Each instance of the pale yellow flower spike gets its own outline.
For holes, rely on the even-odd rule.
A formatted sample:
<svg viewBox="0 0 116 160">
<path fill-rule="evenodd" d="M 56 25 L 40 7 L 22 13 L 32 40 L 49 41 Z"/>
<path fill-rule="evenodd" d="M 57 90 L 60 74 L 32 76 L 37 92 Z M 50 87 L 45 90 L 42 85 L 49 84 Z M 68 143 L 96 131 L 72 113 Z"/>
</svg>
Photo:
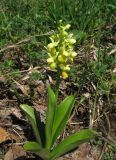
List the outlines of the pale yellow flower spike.
<svg viewBox="0 0 116 160">
<path fill-rule="evenodd" d="M 61 75 L 63 78 L 64 79 L 68 78 L 68 73 L 67 73 L 70 69 L 70 64 L 67 63 L 70 63 L 72 60 L 72 63 L 74 59 L 77 54 L 73 49 L 73 45 L 77 42 L 76 41 L 73 36 L 74 35 L 69 33 L 66 31 L 70 28 L 70 24 L 68 24 L 64 26 L 60 24 L 60 26 L 58 28 L 58 33 L 54 33 L 50 38 L 51 42 L 48 44 L 47 48 L 48 52 L 48 56 L 49 56 L 47 60 L 47 61 L 49 64 L 51 69 L 58 69 L 58 67 L 61 71 L 62 75 Z"/>
</svg>

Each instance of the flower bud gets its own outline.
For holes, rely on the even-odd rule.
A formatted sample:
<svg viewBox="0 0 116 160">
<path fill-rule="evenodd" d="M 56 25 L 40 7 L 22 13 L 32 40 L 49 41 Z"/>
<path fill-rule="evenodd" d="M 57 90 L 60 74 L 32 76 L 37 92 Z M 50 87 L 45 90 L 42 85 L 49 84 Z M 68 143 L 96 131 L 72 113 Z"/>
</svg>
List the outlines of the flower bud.
<svg viewBox="0 0 116 160">
<path fill-rule="evenodd" d="M 71 55 L 73 57 L 77 56 L 77 52 L 72 52 Z"/>
<path fill-rule="evenodd" d="M 64 79 L 68 78 L 68 74 L 67 73 L 63 71 L 62 74 L 63 79 Z"/>
<path fill-rule="evenodd" d="M 67 71 L 71 70 L 70 69 L 69 65 L 66 65 L 63 69 L 63 70 Z"/>
<path fill-rule="evenodd" d="M 76 40 L 72 38 L 73 39 L 69 39 L 69 43 L 72 44 L 76 43 Z"/>
<path fill-rule="evenodd" d="M 62 35 L 64 36 L 68 36 L 68 33 L 67 32 L 63 30 Z"/>
<path fill-rule="evenodd" d="M 72 25 L 68 24 L 65 26 L 65 29 L 69 29 L 71 26 Z"/>
<path fill-rule="evenodd" d="M 54 61 L 55 60 L 51 57 L 47 59 L 48 64 L 49 63 L 53 63 Z"/>
<path fill-rule="evenodd" d="M 63 51 L 63 55 L 67 57 L 69 56 L 69 53 L 67 51 Z"/>
<path fill-rule="evenodd" d="M 63 56 L 61 55 L 59 55 L 58 58 L 59 62 L 64 62 L 65 60 Z"/>
<path fill-rule="evenodd" d="M 58 43 L 57 42 L 53 42 L 49 44 L 47 45 L 49 46 L 47 46 L 49 50 L 52 49 L 58 45 Z"/>
<path fill-rule="evenodd" d="M 50 64 L 50 68 L 53 69 L 57 68 L 56 67 L 56 62 L 55 64 L 54 62 Z"/>
</svg>

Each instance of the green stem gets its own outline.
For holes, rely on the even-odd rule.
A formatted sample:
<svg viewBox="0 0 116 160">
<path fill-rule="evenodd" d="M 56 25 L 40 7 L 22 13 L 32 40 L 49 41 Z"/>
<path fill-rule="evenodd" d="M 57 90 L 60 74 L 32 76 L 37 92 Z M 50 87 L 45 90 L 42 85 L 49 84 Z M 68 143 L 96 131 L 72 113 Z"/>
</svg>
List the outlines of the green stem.
<svg viewBox="0 0 116 160">
<path fill-rule="evenodd" d="M 60 70 L 58 68 L 57 72 L 58 70 L 57 75 L 56 86 L 55 91 L 56 99 L 56 103 L 58 100 L 59 91 L 60 79 Z"/>
</svg>

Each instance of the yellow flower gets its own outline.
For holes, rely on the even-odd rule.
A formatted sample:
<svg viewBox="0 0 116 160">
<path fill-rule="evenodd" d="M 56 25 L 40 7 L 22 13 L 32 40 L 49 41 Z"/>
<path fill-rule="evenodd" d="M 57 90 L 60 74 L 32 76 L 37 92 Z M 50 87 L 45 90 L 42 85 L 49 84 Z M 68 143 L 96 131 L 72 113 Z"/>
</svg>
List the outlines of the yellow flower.
<svg viewBox="0 0 116 160">
<path fill-rule="evenodd" d="M 54 62 L 50 64 L 50 68 L 53 69 L 57 68 L 56 67 L 56 62 L 55 64 Z"/>
<path fill-rule="evenodd" d="M 59 55 L 58 58 L 59 62 L 63 63 L 64 61 L 65 63 L 65 58 L 61 55 Z"/>
<path fill-rule="evenodd" d="M 71 55 L 73 58 L 77 56 L 77 52 L 74 52 L 74 50 L 71 54 Z"/>
<path fill-rule="evenodd" d="M 63 71 L 62 74 L 63 79 L 64 79 L 68 78 L 68 74 L 67 73 Z"/>
<path fill-rule="evenodd" d="M 76 40 L 72 38 L 73 39 L 69 39 L 69 43 L 72 44 L 76 43 Z"/>
<path fill-rule="evenodd" d="M 65 36 L 63 37 L 68 36 L 68 34 L 64 29 L 62 32 L 62 36 Z"/>
<path fill-rule="evenodd" d="M 70 69 L 69 65 L 67 65 L 62 69 L 65 71 L 69 71 Z"/>
<path fill-rule="evenodd" d="M 72 25 L 68 24 L 64 27 L 65 29 L 65 30 L 70 28 L 71 26 Z"/>
<path fill-rule="evenodd" d="M 73 33 L 70 33 L 68 37 L 71 38 L 73 37 Z"/>
<path fill-rule="evenodd" d="M 73 62 L 73 58 L 69 59 Z"/>
<path fill-rule="evenodd" d="M 53 57 L 51 57 L 47 59 L 48 64 L 49 63 L 53 63 L 54 61 Z"/>
<path fill-rule="evenodd" d="M 69 53 L 67 51 L 63 51 L 63 55 L 67 57 L 69 56 Z"/>
<path fill-rule="evenodd" d="M 49 50 L 52 49 L 58 45 L 58 43 L 57 42 L 53 42 L 49 44 L 47 45 L 49 46 L 47 46 Z"/>
</svg>

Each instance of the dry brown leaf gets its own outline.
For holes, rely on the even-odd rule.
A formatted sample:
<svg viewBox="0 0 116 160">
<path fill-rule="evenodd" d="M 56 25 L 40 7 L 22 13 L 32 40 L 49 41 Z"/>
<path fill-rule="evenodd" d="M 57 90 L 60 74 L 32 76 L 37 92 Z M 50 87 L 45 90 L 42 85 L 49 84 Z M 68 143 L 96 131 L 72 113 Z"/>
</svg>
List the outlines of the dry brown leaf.
<svg viewBox="0 0 116 160">
<path fill-rule="evenodd" d="M 0 118 L 5 118 L 8 117 L 12 113 L 11 109 L 0 109 Z M 0 105 L 2 105 L 3 104 L 5 106 L 5 103 L 4 102 L 0 102 Z M 3 103 L 1 104 L 1 103 Z"/>
<path fill-rule="evenodd" d="M 26 155 L 26 153 L 21 146 L 13 145 L 13 147 L 12 145 L 6 154 L 5 153 L 4 160 L 15 160 L 17 158 L 21 157 L 25 157 Z"/>
<path fill-rule="evenodd" d="M 71 160 L 98 160 L 98 154 L 99 156 L 98 151 L 99 150 L 92 150 L 91 145 L 87 143 L 83 143 L 85 144 L 80 145 L 78 149 L 74 151 L 73 155 L 72 156 Z"/>
<path fill-rule="evenodd" d="M 48 76 L 50 84 L 55 85 L 55 82 L 49 74 Z"/>
<path fill-rule="evenodd" d="M 2 143 L 10 139 L 11 139 L 10 135 L 6 130 L 1 127 L 0 128 L 0 143 Z"/>
<path fill-rule="evenodd" d="M 19 137 L 21 136 L 17 133 L 11 133 L 7 132 L 4 128 L 0 127 L 0 144 L 9 140 L 14 140 L 18 143 L 20 143 L 22 139 L 23 138 L 25 138 L 23 136 Z"/>
<path fill-rule="evenodd" d="M 29 90 L 28 86 L 24 85 L 22 85 L 18 82 L 14 80 L 14 82 L 17 86 L 22 92 L 25 96 L 29 96 L 29 93 L 28 95 Z"/>
<path fill-rule="evenodd" d="M 21 119 L 22 115 L 20 110 L 16 108 L 11 108 L 12 114 L 16 116 L 17 118 Z"/>
<path fill-rule="evenodd" d="M 41 80 L 37 87 L 37 92 L 38 90 L 39 94 L 42 94 L 40 95 L 44 94 L 45 88 L 44 84 Z"/>
</svg>

